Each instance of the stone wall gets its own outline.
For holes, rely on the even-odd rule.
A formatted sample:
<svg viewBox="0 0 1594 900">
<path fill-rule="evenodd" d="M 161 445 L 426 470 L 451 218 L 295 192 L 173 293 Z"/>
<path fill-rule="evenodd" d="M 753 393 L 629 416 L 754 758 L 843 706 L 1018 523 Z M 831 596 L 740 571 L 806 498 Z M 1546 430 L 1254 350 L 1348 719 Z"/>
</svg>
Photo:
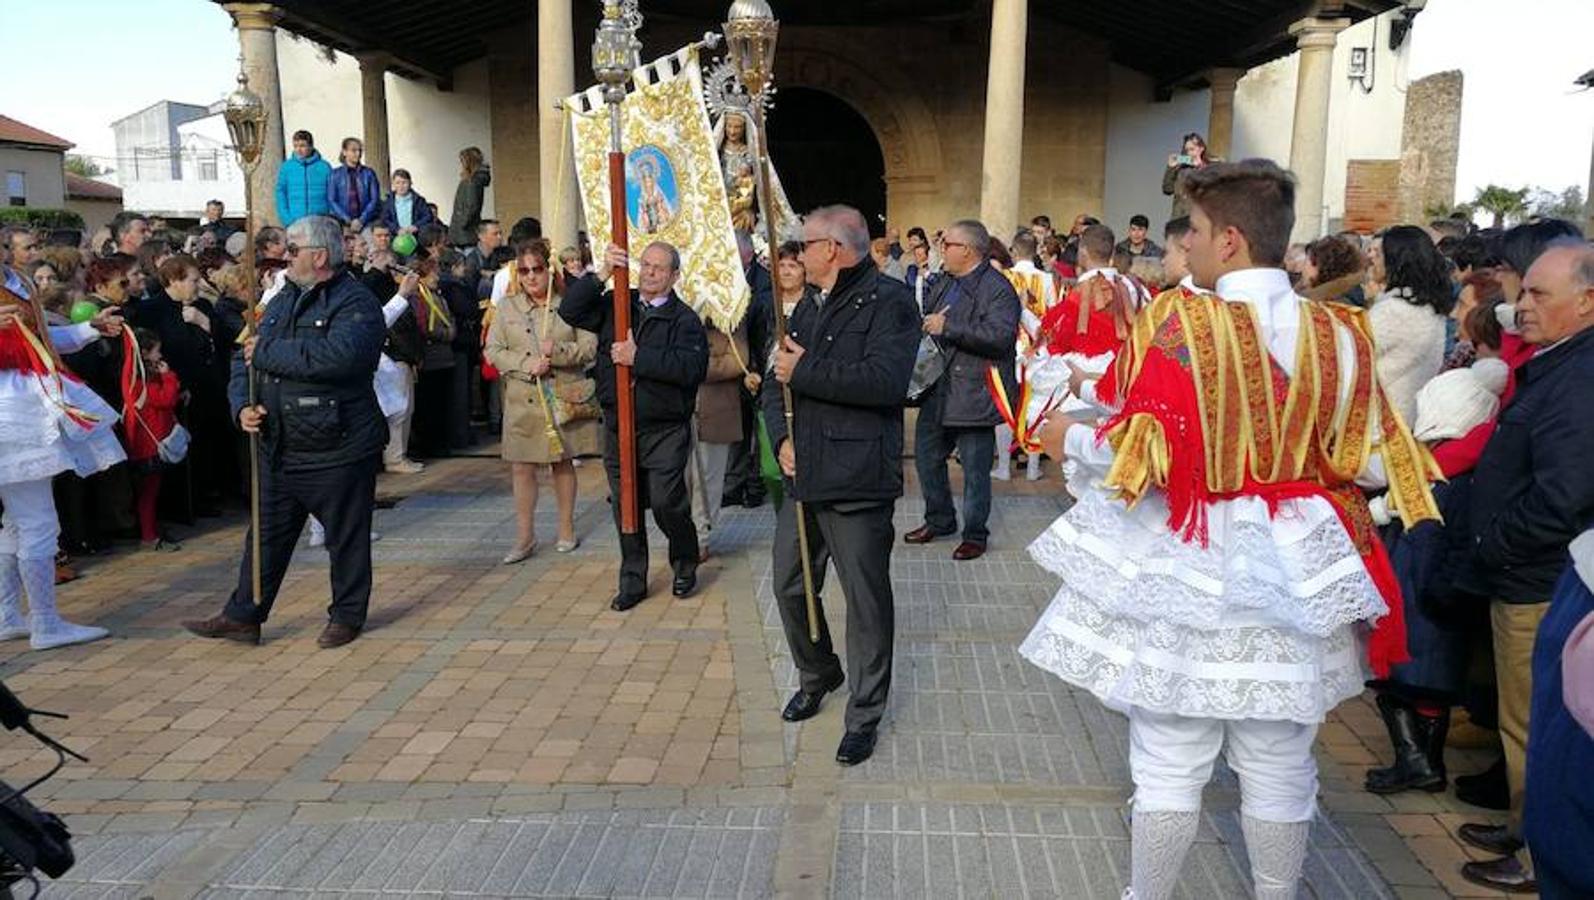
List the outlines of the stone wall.
<svg viewBox="0 0 1594 900">
<path fill-rule="evenodd" d="M 1403 126 L 1399 181 L 1400 219 L 1405 222 L 1424 223 L 1433 217 L 1426 211 L 1431 207 L 1452 205 L 1455 201 L 1457 160 L 1459 151 L 1464 81 L 1462 71 L 1452 70 L 1431 75 L 1411 82 L 1407 94 Z"/>
</svg>

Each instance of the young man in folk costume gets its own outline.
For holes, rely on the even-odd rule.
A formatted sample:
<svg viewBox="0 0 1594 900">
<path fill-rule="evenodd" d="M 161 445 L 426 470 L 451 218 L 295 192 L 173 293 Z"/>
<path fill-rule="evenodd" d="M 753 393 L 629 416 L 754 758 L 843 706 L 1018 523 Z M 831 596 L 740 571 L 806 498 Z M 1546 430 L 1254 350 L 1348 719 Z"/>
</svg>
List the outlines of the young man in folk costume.
<svg viewBox="0 0 1594 900">
<path fill-rule="evenodd" d="M 1193 224 L 1184 242 L 1196 283 L 1216 294 L 1168 291 L 1142 314 L 1097 394 L 1113 411 L 1099 429 L 1056 415 L 1041 435 L 1050 452 L 1077 461 L 1093 480 L 1073 507 L 1031 545 L 1032 556 L 1065 582 L 1022 646 L 1024 656 L 1128 715 L 1133 799 L 1131 893 L 1138 900 L 1160 900 L 1171 893 L 1198 824 L 1201 796 L 1220 749 L 1241 780 L 1242 821 L 1258 898 L 1294 898 L 1315 806 L 1317 775 L 1311 743 L 1328 710 L 1361 691 L 1368 676 L 1407 658 L 1399 590 L 1357 485 L 1389 485 L 1391 502 L 1408 524 L 1438 517 L 1425 479 L 1438 470 L 1387 400 L 1374 372 L 1372 340 L 1362 311 L 1300 299 L 1280 267 L 1293 223 L 1294 178 L 1268 160 L 1212 165 L 1185 178 Z"/>
<path fill-rule="evenodd" d="M 1025 356 L 1033 407 L 1043 403 L 1055 392 L 1065 392 L 1073 374 L 1080 371 L 1086 378 L 1103 374 L 1112 363 L 1118 348 L 1127 337 L 1137 314 L 1151 299 L 1143 286 L 1112 266 L 1114 235 L 1111 229 L 1098 223 L 1086 226 L 1078 237 L 1078 263 L 1082 273 L 1074 287 L 1040 321 L 1030 353 Z M 1068 396 L 1057 409 L 1066 414 L 1096 413 L 1097 407 L 1093 395 L 1088 388 L 1077 396 Z M 1039 454 L 1030 455 L 1029 480 L 1040 478 Z M 1072 480 L 1075 467 L 1065 460 L 1062 466 L 1066 477 Z"/>
<path fill-rule="evenodd" d="M 75 352 L 103 335 L 119 338 L 123 327 L 118 313 L 101 312 L 93 321 L 66 327 L 47 327 L 44 313 L 24 279 L 8 268 L 0 266 L 6 285 L 0 289 L 0 505 L 4 506 L 0 542 L 0 641 L 28 637 L 34 650 L 95 641 L 109 635 L 107 629 L 65 622 L 56 611 L 55 566 L 59 525 L 52 489 L 52 476 L 70 470 L 85 478 L 126 459 L 114 429 L 118 414 L 62 364 L 59 354 Z M 21 614 L 24 593 L 28 600 L 28 616 Z"/>
<path fill-rule="evenodd" d="M 1043 318 L 1058 301 L 1057 288 L 1052 272 L 1037 267 L 1038 246 L 1033 233 L 1022 232 L 1015 237 L 1010 250 L 1014 266 L 1001 272 L 1012 284 L 1021 302 L 1021 323 L 1016 343 L 1017 361 L 1020 377 L 1028 378 L 1025 368 L 1036 359 L 1029 354 Z M 1012 425 L 1004 423 L 996 426 L 996 463 L 991 477 L 1004 481 L 1009 480 L 1014 432 Z M 1039 454 L 1032 454 L 1029 466 L 1029 479 L 1036 480 L 1039 476 Z"/>
</svg>

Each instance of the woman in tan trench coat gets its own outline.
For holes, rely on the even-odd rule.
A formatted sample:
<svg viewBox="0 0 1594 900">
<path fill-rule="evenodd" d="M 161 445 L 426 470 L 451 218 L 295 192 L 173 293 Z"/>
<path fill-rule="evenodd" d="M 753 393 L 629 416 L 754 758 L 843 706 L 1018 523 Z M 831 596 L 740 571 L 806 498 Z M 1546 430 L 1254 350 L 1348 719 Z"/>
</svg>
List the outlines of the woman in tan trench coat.
<svg viewBox="0 0 1594 900">
<path fill-rule="evenodd" d="M 557 313 L 559 298 L 546 244 L 536 243 L 522 249 L 516 261 L 511 290 L 500 302 L 487 335 L 485 357 L 501 373 L 503 404 L 502 456 L 510 463 L 517 518 L 517 540 L 502 562 L 509 565 L 524 560 L 536 550 L 535 515 L 538 491 L 536 468 L 542 464 L 551 467 L 558 509 L 558 552 L 569 552 L 578 546 L 573 521 L 577 482 L 573 462 L 576 456 L 594 454 L 600 451 L 599 412 L 594 383 L 586 371 L 596 358 L 597 336 L 568 326 Z"/>
</svg>

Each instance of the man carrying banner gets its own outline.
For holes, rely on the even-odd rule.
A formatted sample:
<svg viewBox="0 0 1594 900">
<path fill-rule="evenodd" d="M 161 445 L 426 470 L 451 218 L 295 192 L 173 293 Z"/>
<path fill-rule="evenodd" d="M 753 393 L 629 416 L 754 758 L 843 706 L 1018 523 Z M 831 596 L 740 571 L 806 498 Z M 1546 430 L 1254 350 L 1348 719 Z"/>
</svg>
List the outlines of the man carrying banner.
<svg viewBox="0 0 1594 900">
<path fill-rule="evenodd" d="M 809 213 L 803 225 L 803 262 L 808 281 L 819 289 L 799 302 L 790 319 L 787 339 L 772 353 L 774 377 L 763 383 L 762 400 L 769 432 L 786 479 L 785 490 L 804 505 L 815 592 L 821 591 L 827 563 L 833 558 L 846 596 L 848 664 L 853 684 L 837 761 L 850 766 L 870 758 L 886 705 L 892 667 L 894 602 L 888 567 L 895 538 L 892 519 L 896 499 L 902 494 L 903 408 L 918 344 L 919 318 L 907 286 L 882 275 L 869 255 L 869 234 L 861 213 L 849 207 L 832 205 Z M 818 611 L 819 641 L 810 640 L 794 502 L 780 504 L 773 553 L 773 584 L 784 628 L 801 684 L 781 715 L 794 723 L 817 715 L 824 695 L 842 686 L 846 675 L 834 650 L 822 607 Z M 789 385 L 793 406 L 790 432 L 780 385 Z"/>
<path fill-rule="evenodd" d="M 630 366 L 634 377 L 638 503 L 652 509 L 655 520 L 668 539 L 668 555 L 673 573 L 672 590 L 675 597 L 687 597 L 696 589 L 700 550 L 685 475 L 692 451 L 691 425 L 698 389 L 707 376 L 709 358 L 707 338 L 700 317 L 674 291 L 681 269 L 680 255 L 672 245 L 655 240 L 640 255 L 639 289 L 632 291 L 632 333 L 614 334 L 613 295 L 602 288 L 615 268 L 631 266 L 625 250 L 611 243 L 593 273 L 571 281 L 557 313 L 571 326 L 597 333 L 600 347 L 595 374 L 605 425 L 604 457 L 617 529 L 620 524 L 620 470 L 616 388 L 616 365 Z M 633 534 L 620 533 L 621 563 L 618 590 L 610 605 L 616 611 L 628 611 L 647 597 L 648 549 L 645 528 Z"/>
</svg>

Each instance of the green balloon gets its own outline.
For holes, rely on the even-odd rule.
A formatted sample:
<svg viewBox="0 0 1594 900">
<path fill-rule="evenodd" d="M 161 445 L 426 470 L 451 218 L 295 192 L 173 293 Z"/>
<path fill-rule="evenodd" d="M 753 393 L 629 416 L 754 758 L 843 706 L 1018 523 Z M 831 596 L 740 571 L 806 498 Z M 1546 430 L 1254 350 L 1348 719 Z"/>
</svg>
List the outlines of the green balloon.
<svg viewBox="0 0 1594 900">
<path fill-rule="evenodd" d="M 69 319 L 75 324 L 89 322 L 101 311 L 96 303 L 86 299 L 81 299 L 72 304 L 69 311 Z"/>
<path fill-rule="evenodd" d="M 417 241 L 413 234 L 407 233 L 403 233 L 392 240 L 391 246 L 394 252 L 402 256 L 409 256 L 413 254 L 417 248 Z"/>
</svg>

